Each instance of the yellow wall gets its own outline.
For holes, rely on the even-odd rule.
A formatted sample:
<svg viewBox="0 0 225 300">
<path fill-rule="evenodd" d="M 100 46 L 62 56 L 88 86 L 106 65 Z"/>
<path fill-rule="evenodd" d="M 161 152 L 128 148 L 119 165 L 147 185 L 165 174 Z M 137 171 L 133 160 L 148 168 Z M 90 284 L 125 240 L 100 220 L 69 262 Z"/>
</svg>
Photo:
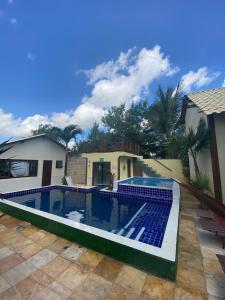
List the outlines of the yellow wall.
<svg viewBox="0 0 225 300">
<path fill-rule="evenodd" d="M 184 182 L 185 180 L 182 171 L 182 166 L 180 160 L 176 159 L 160 159 L 159 161 L 165 165 L 172 170 L 172 172 L 168 170 L 162 166 L 153 159 L 144 159 L 140 156 L 138 156 L 124 152 L 106 152 L 104 153 L 83 153 L 81 157 L 85 157 L 88 159 L 87 174 L 87 185 L 92 185 L 93 162 L 99 162 L 103 158 L 105 162 L 111 162 L 111 172 L 115 174 L 115 180 L 119 179 L 118 178 L 118 171 L 120 172 L 120 179 L 124 179 L 128 177 L 127 162 L 128 159 L 131 159 L 131 176 L 133 176 L 133 158 L 137 157 L 145 163 L 151 167 L 162 177 L 176 178 L 177 179 Z M 120 167 L 119 165 L 120 170 L 118 170 L 118 160 L 120 156 Z"/>
<path fill-rule="evenodd" d="M 133 163 L 132 158 L 122 157 L 120 159 L 120 179 L 123 179 L 128 178 L 128 162 L 129 158 L 131 162 L 131 172 L 130 177 L 134 176 L 133 175 Z"/>
<path fill-rule="evenodd" d="M 182 171 L 182 165 L 180 160 L 178 159 L 157 159 L 157 161 L 153 159 L 144 159 L 144 162 L 155 171 L 162 177 L 169 178 L 174 178 L 179 180 L 183 182 L 185 182 L 185 178 Z M 164 166 L 169 168 L 171 171 L 167 169 Z M 160 163 L 161 163 L 164 165 L 163 167 Z"/>
<path fill-rule="evenodd" d="M 100 162 L 102 158 L 103 160 L 104 158 L 104 162 L 110 162 L 111 164 L 111 173 L 114 173 L 115 175 L 115 180 L 119 179 L 118 178 L 118 158 L 121 157 L 135 157 L 135 155 L 129 153 L 123 152 L 106 152 L 102 153 L 84 153 L 83 152 L 82 157 L 86 157 L 88 159 L 87 172 L 87 185 L 92 185 L 93 164 L 93 162 Z M 123 173 L 122 176 L 124 175 Z"/>
<path fill-rule="evenodd" d="M 220 114 L 215 114 L 215 127 L 217 142 L 218 155 L 220 172 L 221 182 L 222 194 L 223 198 L 223 202 L 225 205 L 225 112 Z"/>
</svg>

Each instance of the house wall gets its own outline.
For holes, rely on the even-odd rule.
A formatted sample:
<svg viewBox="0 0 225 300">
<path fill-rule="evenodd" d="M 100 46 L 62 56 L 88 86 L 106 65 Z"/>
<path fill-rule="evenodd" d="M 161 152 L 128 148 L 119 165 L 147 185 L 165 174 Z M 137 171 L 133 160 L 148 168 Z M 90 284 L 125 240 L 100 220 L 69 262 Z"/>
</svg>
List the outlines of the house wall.
<svg viewBox="0 0 225 300">
<path fill-rule="evenodd" d="M 64 172 L 65 158 L 65 152 L 64 148 L 58 145 L 52 141 L 45 137 L 40 137 L 35 139 L 25 140 L 14 144 L 12 148 L 6 152 L 0 155 L 0 159 L 7 159 L 11 158 L 15 159 L 34 160 L 38 160 L 38 169 L 37 176 L 35 177 L 12 178 L 6 179 L 0 179 L 0 192 L 6 192 L 37 187 L 41 187 L 42 183 L 43 160 L 52 160 L 52 173 L 51 184 L 61 184 L 61 180 L 63 176 Z M 63 168 L 59 169 L 56 168 L 56 160 L 63 160 Z"/>
<path fill-rule="evenodd" d="M 215 129 L 216 133 L 217 145 L 218 155 L 220 172 L 221 182 L 222 194 L 223 198 L 223 202 L 225 205 L 225 112 L 224 112 L 220 114 L 215 114 Z"/>
<path fill-rule="evenodd" d="M 86 158 L 75 155 L 70 155 L 68 160 L 67 173 L 69 177 L 70 175 L 74 184 L 84 184 L 85 186 L 87 179 L 87 160 Z"/>
<path fill-rule="evenodd" d="M 213 180 L 212 165 L 211 158 L 210 149 L 208 146 L 208 148 L 204 150 L 200 153 L 199 154 L 197 158 L 198 165 L 201 173 L 207 175 L 207 176 L 209 180 L 212 194 L 214 194 L 214 187 Z M 207 124 L 207 118 L 206 114 L 200 111 L 197 107 L 192 107 L 194 108 L 187 108 L 185 120 L 185 125 L 186 131 L 187 133 L 189 128 L 193 128 L 193 130 L 197 130 L 197 127 L 200 119 L 203 118 L 206 122 Z M 193 160 L 191 156 L 189 154 L 189 158 L 190 172 L 191 177 L 195 177 L 195 173 Z"/>
<path fill-rule="evenodd" d="M 133 162 L 132 158 L 122 157 L 120 159 L 120 179 L 123 179 L 128 178 L 128 160 L 132 161 L 131 162 L 131 166 L 130 169 L 131 167 L 130 177 L 134 176 L 133 175 Z"/>
<path fill-rule="evenodd" d="M 87 158 L 87 165 L 88 163 L 87 170 L 87 185 L 92 185 L 93 164 L 93 162 L 100 162 L 103 158 L 104 162 L 110 162 L 111 164 L 111 173 L 114 173 L 115 175 L 115 180 L 117 180 L 119 171 L 118 168 L 118 158 L 121 157 L 135 157 L 135 155 L 129 153 L 123 152 L 105 152 L 101 153 L 83 153 L 82 156 Z M 121 175 L 124 176 L 124 173 Z M 130 168 L 133 169 L 133 167 Z"/>
</svg>

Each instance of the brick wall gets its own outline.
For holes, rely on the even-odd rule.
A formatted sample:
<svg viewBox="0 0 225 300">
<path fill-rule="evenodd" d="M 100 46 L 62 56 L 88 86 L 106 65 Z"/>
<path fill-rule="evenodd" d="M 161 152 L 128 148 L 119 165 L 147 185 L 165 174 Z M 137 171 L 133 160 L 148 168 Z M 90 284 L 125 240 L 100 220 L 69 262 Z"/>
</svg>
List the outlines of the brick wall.
<svg viewBox="0 0 225 300">
<path fill-rule="evenodd" d="M 69 177 L 70 175 L 72 179 L 74 184 L 86 184 L 86 180 L 87 174 L 86 175 L 87 169 L 87 159 L 79 156 L 74 155 L 70 155 L 69 158 L 68 163 L 68 167 L 67 172 Z"/>
</svg>

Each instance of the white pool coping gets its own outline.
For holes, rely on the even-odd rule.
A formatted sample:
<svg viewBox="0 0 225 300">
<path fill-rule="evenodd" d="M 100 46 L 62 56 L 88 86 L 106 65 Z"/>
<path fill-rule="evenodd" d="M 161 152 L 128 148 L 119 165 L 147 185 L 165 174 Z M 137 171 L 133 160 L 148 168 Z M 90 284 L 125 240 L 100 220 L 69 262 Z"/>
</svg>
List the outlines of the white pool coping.
<svg viewBox="0 0 225 300">
<path fill-rule="evenodd" d="M 50 220 L 58 222 L 71 227 L 75 229 L 81 230 L 86 232 L 129 247 L 143 252 L 152 255 L 174 262 L 176 261 L 177 236 L 178 236 L 179 209 L 180 190 L 178 183 L 174 182 L 173 187 L 173 200 L 165 232 L 164 237 L 161 248 L 150 245 L 134 240 L 100 229 L 71 220 L 55 215 L 32 208 L 14 202 L 6 199 L 0 199 L 0 203 L 6 204 L 13 207 L 32 213 L 38 216 L 41 216 Z"/>
</svg>

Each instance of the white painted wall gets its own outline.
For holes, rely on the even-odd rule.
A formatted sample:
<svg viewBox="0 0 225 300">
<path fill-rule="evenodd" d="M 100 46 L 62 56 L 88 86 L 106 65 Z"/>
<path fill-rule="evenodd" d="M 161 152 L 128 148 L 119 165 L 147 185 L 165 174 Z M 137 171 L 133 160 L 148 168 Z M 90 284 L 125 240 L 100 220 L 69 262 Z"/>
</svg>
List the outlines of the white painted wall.
<svg viewBox="0 0 225 300">
<path fill-rule="evenodd" d="M 214 194 L 214 187 L 213 180 L 212 167 L 210 149 L 208 148 L 203 151 L 198 155 L 197 160 L 200 171 L 202 174 L 206 174 L 210 182 L 210 183 L 212 194 Z M 194 128 L 192 129 L 196 130 L 200 119 L 202 118 L 205 119 L 205 120 L 207 124 L 207 118 L 206 114 L 201 111 L 196 107 L 192 107 L 194 108 L 187 108 L 187 110 L 185 120 L 185 125 L 186 131 L 187 133 L 189 128 Z M 193 177 L 195 176 L 194 165 L 192 157 L 189 155 L 190 174 L 192 178 Z"/>
<path fill-rule="evenodd" d="M 36 177 L 13 178 L 5 179 L 0 179 L 0 192 L 6 192 L 25 189 L 33 188 L 37 187 L 41 187 L 42 181 L 43 160 L 52 160 L 52 175 L 51 184 L 61 184 L 61 180 L 63 176 L 64 172 L 65 158 L 65 149 L 59 145 L 58 145 L 49 139 L 45 137 L 37 137 L 39 138 L 30 139 L 15 143 L 13 147 L 9 150 L 1 155 L 0 154 L 0 159 L 7 159 L 11 158 L 15 159 L 38 160 L 38 173 Z M 63 160 L 63 168 L 59 169 L 56 168 L 56 160 Z"/>
<path fill-rule="evenodd" d="M 218 155 L 220 172 L 221 182 L 222 194 L 223 198 L 223 202 L 225 205 L 225 112 L 224 112 L 220 114 L 215 114 L 215 127 L 217 142 Z"/>
</svg>

